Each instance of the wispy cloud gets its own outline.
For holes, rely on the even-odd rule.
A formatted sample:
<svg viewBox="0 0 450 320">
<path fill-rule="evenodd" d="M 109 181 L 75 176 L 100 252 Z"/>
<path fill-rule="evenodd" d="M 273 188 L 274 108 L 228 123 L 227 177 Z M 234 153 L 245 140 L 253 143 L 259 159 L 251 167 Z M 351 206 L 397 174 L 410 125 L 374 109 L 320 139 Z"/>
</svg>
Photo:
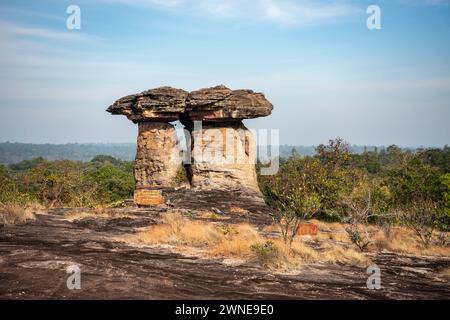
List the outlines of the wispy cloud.
<svg viewBox="0 0 450 320">
<path fill-rule="evenodd" d="M 400 4 L 407 5 L 412 6 L 410 5 L 416 6 L 420 5 L 431 6 L 446 6 L 450 5 L 450 0 L 397 0 Z"/>
<path fill-rule="evenodd" d="M 348 0 L 237 0 L 170 0 L 166 1 L 158 0 L 98 0 L 104 3 L 149 7 L 172 11 L 183 14 L 192 14 L 213 17 L 241 19 L 247 21 L 262 21 L 274 23 L 283 26 L 299 26 L 332 22 L 351 15 L 358 11 L 358 7 Z"/>
<path fill-rule="evenodd" d="M 32 26 L 28 26 L 0 20 L 0 26 L 1 34 L 5 36 L 19 37 L 31 39 L 38 39 L 60 41 L 89 41 L 94 39 L 98 40 L 98 38 L 87 34 L 76 31 L 57 31 L 45 28 L 36 27 Z"/>
</svg>

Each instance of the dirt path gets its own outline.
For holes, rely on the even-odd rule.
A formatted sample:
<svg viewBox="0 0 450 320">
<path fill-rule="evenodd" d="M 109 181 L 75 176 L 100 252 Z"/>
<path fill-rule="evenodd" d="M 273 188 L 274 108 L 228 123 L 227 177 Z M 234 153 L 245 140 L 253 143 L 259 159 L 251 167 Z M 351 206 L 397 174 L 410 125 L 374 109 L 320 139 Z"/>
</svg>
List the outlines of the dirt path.
<svg viewBox="0 0 450 320">
<path fill-rule="evenodd" d="M 382 289 L 374 291 L 366 288 L 366 269 L 337 265 L 306 265 L 298 275 L 283 275 L 271 273 L 252 265 L 233 267 L 215 261 L 184 257 L 161 249 L 135 248 L 112 240 L 114 236 L 132 233 L 134 228 L 152 224 L 158 212 L 134 209 L 130 218 L 87 218 L 73 222 L 64 219 L 64 209 L 50 211 L 25 225 L 0 227 L 0 299 L 30 298 L 49 299 L 249 299 L 375 299 L 383 298 L 398 299 L 430 299 L 439 298 L 450 299 L 450 284 L 436 275 L 443 269 L 450 267 L 450 258 L 418 258 L 404 257 L 393 254 L 383 254 L 372 258 L 382 269 Z M 66 284 L 67 276 L 66 267 L 75 263 L 81 267 L 81 290 L 68 290 Z"/>
</svg>

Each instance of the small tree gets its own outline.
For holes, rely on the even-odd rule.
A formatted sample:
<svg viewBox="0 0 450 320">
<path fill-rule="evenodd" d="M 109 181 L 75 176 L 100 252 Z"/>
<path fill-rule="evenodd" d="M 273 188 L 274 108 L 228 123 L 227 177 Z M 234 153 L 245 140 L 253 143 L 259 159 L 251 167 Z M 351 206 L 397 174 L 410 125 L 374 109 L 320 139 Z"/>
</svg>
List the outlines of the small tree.
<svg viewBox="0 0 450 320">
<path fill-rule="evenodd" d="M 365 251 L 371 243 L 371 237 L 368 228 L 370 218 L 374 217 L 373 210 L 373 202 L 372 197 L 373 191 L 373 187 L 364 175 L 362 177 L 358 184 L 355 186 L 350 194 L 343 196 L 341 201 L 348 209 L 345 221 L 350 224 L 345 229 L 350 240 L 354 244 L 358 247 L 360 251 Z"/>
<path fill-rule="evenodd" d="M 399 214 L 402 223 L 414 231 L 418 241 L 425 247 L 428 247 L 432 238 L 434 231 L 436 228 L 439 220 L 438 213 L 439 208 L 437 203 L 429 198 L 415 198 L 410 205 L 402 209 Z"/>
<path fill-rule="evenodd" d="M 300 224 L 304 221 L 311 218 L 320 208 L 321 204 L 321 198 L 317 192 L 311 178 L 316 164 L 315 160 L 306 160 L 298 158 L 299 159 L 292 159 L 285 164 L 278 175 L 266 178 L 262 186 L 262 190 L 269 205 L 276 209 L 274 217 L 275 222 L 280 225 L 284 242 L 290 247 L 297 233 Z"/>
</svg>

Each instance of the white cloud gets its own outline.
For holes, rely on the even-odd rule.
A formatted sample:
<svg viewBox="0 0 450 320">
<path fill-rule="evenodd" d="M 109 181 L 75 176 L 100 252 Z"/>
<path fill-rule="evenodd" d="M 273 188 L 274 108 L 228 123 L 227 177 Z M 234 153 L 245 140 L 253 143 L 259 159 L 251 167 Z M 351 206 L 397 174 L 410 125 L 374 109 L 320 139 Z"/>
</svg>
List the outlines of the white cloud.
<svg viewBox="0 0 450 320">
<path fill-rule="evenodd" d="M 48 29 L 21 25 L 5 21 L 0 20 L 0 28 L 2 36 L 23 37 L 21 38 L 38 39 L 60 41 L 89 41 L 98 38 L 76 31 L 56 31 Z"/>
<path fill-rule="evenodd" d="M 333 2 L 317 1 L 313 2 L 309 1 L 289 1 L 283 0 L 279 1 L 269 0 L 262 0 L 260 2 L 266 18 L 277 23 L 284 25 L 299 25 L 312 24 L 329 21 L 347 16 L 356 12 L 356 8 L 348 4 L 341 2 Z"/>
<path fill-rule="evenodd" d="M 358 9 L 348 0 L 243 0 L 171 0 L 167 1 L 157 0 L 98 0 L 102 2 L 136 6 L 145 6 L 167 10 L 183 14 L 200 15 L 210 17 L 217 17 L 241 19 L 247 21 L 268 21 L 283 26 L 290 26 L 307 25 L 321 23 L 325 23 L 349 16 L 355 13 Z"/>
</svg>

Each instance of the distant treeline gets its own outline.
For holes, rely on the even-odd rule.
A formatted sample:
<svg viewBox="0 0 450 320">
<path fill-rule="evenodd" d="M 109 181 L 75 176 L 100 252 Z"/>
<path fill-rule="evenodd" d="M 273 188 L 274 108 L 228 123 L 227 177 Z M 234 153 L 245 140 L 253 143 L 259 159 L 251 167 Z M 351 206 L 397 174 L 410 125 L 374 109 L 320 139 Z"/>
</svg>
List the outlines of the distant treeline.
<svg viewBox="0 0 450 320">
<path fill-rule="evenodd" d="M 42 144 L 14 143 L 6 142 L 0 144 L 0 164 L 11 164 L 26 160 L 30 160 L 38 157 L 42 157 L 49 160 L 73 160 L 87 162 L 91 161 L 96 155 L 108 155 L 124 161 L 130 161 L 134 160 L 136 152 L 136 144 L 132 143 L 84 144 L 70 143 L 72 144 Z M 304 156 L 310 156 L 315 154 L 316 146 L 302 146 L 280 145 L 280 157 L 285 158 L 290 156 L 293 150 Z M 386 148 L 371 146 L 358 146 L 354 145 L 350 147 L 353 153 L 360 154 L 369 151 L 381 152 Z M 411 152 L 415 149 L 409 149 Z"/>
<path fill-rule="evenodd" d="M 92 160 L 95 156 L 100 154 L 104 155 L 108 155 L 121 160 L 128 161 L 134 160 L 136 152 L 136 144 L 130 143 L 93 144 L 78 144 L 74 143 L 68 144 L 39 144 L 17 143 L 0 143 L 0 164 L 13 164 L 25 160 L 29 160 L 40 157 L 50 160 L 73 160 L 87 162 Z"/>
</svg>

